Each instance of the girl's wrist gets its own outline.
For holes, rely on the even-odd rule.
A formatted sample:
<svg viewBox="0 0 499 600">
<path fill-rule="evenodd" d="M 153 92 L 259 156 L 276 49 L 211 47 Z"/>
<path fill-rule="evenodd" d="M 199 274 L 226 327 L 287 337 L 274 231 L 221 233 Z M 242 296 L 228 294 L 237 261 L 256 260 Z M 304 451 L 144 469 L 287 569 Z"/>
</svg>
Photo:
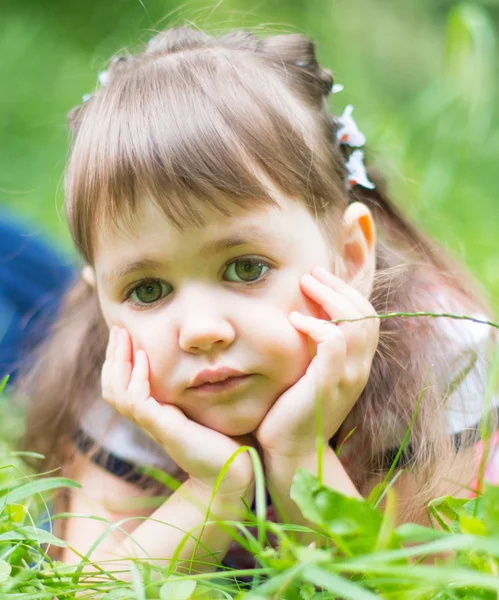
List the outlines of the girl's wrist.
<svg viewBox="0 0 499 600">
<path fill-rule="evenodd" d="M 251 507 L 254 497 L 254 484 L 248 486 L 243 488 L 227 491 L 218 489 L 215 493 L 215 486 L 191 477 L 184 483 L 187 494 L 187 499 L 199 507 L 201 511 L 207 512 L 209 507 L 210 517 L 209 515 L 208 520 L 235 521 L 239 521 L 244 519 L 247 514 L 245 503 Z"/>
<path fill-rule="evenodd" d="M 281 455 L 264 453 L 264 463 L 267 476 L 281 485 L 290 485 L 291 482 L 298 468 L 303 468 L 317 476 L 319 472 L 319 459 L 322 463 L 322 480 L 323 484 L 344 494 L 354 497 L 360 497 L 360 494 L 351 480 L 344 467 L 332 448 L 326 442 L 322 448 L 321 456 L 320 457 L 318 449 L 308 453 L 300 455 Z"/>
<path fill-rule="evenodd" d="M 233 488 L 228 490 L 221 486 L 215 491 L 215 485 L 203 480 L 194 477 L 190 477 L 186 482 L 186 487 L 193 495 L 197 499 L 201 502 L 211 501 L 212 496 L 214 499 L 214 503 L 217 504 L 220 502 L 234 503 L 238 504 L 241 503 L 241 497 L 251 504 L 254 496 L 254 480 L 249 481 L 245 484 Z"/>
<path fill-rule="evenodd" d="M 297 453 L 270 451 L 262 448 L 263 461 L 266 468 L 276 465 L 289 465 L 289 466 L 313 463 L 314 459 L 316 462 L 319 451 L 318 447 L 314 447 L 304 451 L 302 447 Z M 322 447 L 322 456 L 328 451 L 331 449 L 326 441 Z"/>
</svg>

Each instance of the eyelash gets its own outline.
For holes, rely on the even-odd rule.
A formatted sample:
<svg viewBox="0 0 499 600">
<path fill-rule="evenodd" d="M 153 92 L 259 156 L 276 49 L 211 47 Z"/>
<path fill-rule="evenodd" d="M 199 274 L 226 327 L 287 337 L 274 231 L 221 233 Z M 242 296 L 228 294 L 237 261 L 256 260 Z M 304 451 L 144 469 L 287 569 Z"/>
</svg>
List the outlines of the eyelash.
<svg viewBox="0 0 499 600">
<path fill-rule="evenodd" d="M 141 286 L 150 283 L 154 283 L 158 282 L 163 283 L 160 279 L 152 278 L 146 278 L 138 282 L 134 283 L 132 287 L 128 288 L 124 293 L 123 302 L 127 302 L 131 304 L 136 308 L 141 309 L 145 309 L 154 306 L 166 298 L 168 294 L 153 302 L 147 303 L 141 303 L 131 299 L 131 295 Z M 251 263 L 256 265 L 261 264 L 267 268 L 267 271 L 258 279 L 252 282 L 246 282 L 242 281 L 229 283 L 241 283 L 249 286 L 259 284 L 267 278 L 269 272 L 275 268 L 268 261 L 254 257 L 242 257 L 230 261 L 225 265 L 224 272 L 225 273 L 231 265 L 241 262 Z"/>
</svg>

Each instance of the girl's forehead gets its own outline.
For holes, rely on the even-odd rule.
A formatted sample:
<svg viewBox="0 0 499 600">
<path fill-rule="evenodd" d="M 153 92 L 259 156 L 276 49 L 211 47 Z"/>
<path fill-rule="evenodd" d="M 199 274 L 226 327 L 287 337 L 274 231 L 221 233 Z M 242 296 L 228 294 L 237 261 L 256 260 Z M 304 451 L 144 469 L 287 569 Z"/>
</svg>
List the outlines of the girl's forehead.
<svg viewBox="0 0 499 600">
<path fill-rule="evenodd" d="M 97 234 L 94 255 L 95 263 L 102 262 L 109 263 L 121 256 L 141 256 L 166 253 L 171 256 L 175 256 L 193 253 L 203 257 L 210 252 L 227 250 L 238 245 L 257 243 L 265 245 L 306 243 L 313 236 L 321 235 L 319 225 L 300 202 L 288 199 L 280 199 L 276 206 L 234 207 L 228 216 L 209 208 L 200 208 L 203 224 L 187 226 L 184 230 L 179 230 L 153 201 L 148 200 L 141 203 L 140 209 L 128 218 L 116 221 L 109 227 L 102 228 Z"/>
<path fill-rule="evenodd" d="M 208 206 L 200 206 L 196 211 L 199 222 L 187 223 L 180 228 L 169 218 L 165 214 L 155 202 L 148 200 L 141 203 L 139 208 L 134 214 L 119 220 L 111 228 L 111 235 L 131 240 L 137 240 L 155 233 L 162 236 L 167 236 L 173 240 L 180 242 L 184 239 L 193 236 L 200 239 L 223 230 L 234 229 L 243 229 L 249 224 L 274 218 L 277 213 L 290 213 L 283 204 L 277 207 L 264 206 L 243 207 L 233 206 L 227 207 L 225 213 Z"/>
<path fill-rule="evenodd" d="M 185 225 L 181 229 L 172 222 L 157 203 L 151 200 L 141 201 L 139 206 L 133 214 L 126 215 L 101 228 L 98 236 L 100 245 L 110 241 L 115 242 L 135 242 L 155 236 L 167 237 L 173 242 L 181 243 L 183 240 L 194 237 L 198 241 L 226 231 L 241 232 L 252 226 L 257 225 L 270 233 L 276 229 L 283 230 L 291 227 L 308 212 L 306 208 L 297 201 L 285 198 L 278 198 L 275 206 L 268 205 L 263 206 L 255 204 L 243 207 L 235 205 L 224 207 L 225 213 L 210 206 L 200 206 L 197 210 L 199 222 Z"/>
</svg>

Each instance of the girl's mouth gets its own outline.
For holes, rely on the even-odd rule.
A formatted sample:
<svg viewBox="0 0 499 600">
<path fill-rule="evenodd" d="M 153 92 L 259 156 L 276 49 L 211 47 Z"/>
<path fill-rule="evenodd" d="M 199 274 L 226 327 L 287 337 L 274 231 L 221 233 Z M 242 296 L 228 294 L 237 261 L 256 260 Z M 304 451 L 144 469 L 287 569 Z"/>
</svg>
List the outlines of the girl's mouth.
<svg viewBox="0 0 499 600">
<path fill-rule="evenodd" d="M 241 386 L 248 382 L 252 375 L 245 375 L 241 376 L 236 376 L 230 377 L 222 381 L 214 383 L 206 383 L 189 389 L 193 392 L 200 394 L 207 395 L 214 393 L 228 392 Z"/>
</svg>

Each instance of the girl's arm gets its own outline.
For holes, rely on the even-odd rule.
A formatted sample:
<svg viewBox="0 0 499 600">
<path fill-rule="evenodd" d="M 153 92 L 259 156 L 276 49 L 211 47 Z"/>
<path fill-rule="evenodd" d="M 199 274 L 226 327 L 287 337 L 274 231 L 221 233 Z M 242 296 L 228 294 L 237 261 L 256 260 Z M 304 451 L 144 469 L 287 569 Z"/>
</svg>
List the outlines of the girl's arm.
<svg viewBox="0 0 499 600">
<path fill-rule="evenodd" d="M 300 282 L 303 291 L 317 304 L 330 319 L 346 320 L 338 324 L 294 312 L 289 315 L 290 322 L 307 337 L 312 350 L 312 359 L 304 375 L 278 398 L 256 431 L 255 436 L 262 450 L 269 490 L 277 511 L 281 513 L 281 518 L 296 524 L 309 525 L 289 496 L 292 480 L 297 468 L 302 467 L 317 475 L 317 436 L 319 423 L 322 440 L 330 440 L 343 422 L 362 392 L 368 380 L 379 337 L 379 318 L 361 319 L 366 316 L 375 317 L 376 313 L 369 301 L 353 287 L 322 268 L 315 267 L 310 274 L 303 275 Z M 361 496 L 332 450 L 324 442 L 323 461 L 323 480 L 325 484 L 347 495 Z"/>
<path fill-rule="evenodd" d="M 300 510 L 290 496 L 290 491 L 293 478 L 298 468 L 303 468 L 318 476 L 318 456 L 316 451 L 306 456 L 293 458 L 289 457 L 277 457 L 264 454 L 265 468 L 270 493 L 279 521 L 310 527 L 313 531 L 317 526 L 304 518 Z M 341 463 L 332 449 L 326 444 L 323 453 L 322 471 L 323 479 L 323 484 L 344 494 L 353 497 L 360 498 L 361 494 L 354 485 Z M 302 543 L 312 542 L 318 538 L 314 532 L 298 535 Z"/>
<path fill-rule="evenodd" d="M 122 568 L 122 558 L 153 558 L 166 567 L 187 531 L 194 529 L 193 536 L 199 538 L 213 490 L 190 478 L 156 509 L 147 506 L 148 493 L 135 485 L 120 479 L 78 453 L 71 473 L 72 477 L 82 485 L 82 489 L 71 489 L 69 512 L 78 514 L 101 517 L 104 521 L 82 517 L 71 517 L 66 525 L 65 538 L 68 544 L 80 554 L 86 554 L 99 536 L 108 531 L 111 524 L 132 517 L 120 527 L 132 536 L 115 530 L 104 538 L 89 557 L 92 562 L 113 561 L 116 568 Z M 193 571 L 213 571 L 222 561 L 233 539 L 229 531 L 215 524 L 208 524 L 204 529 L 200 541 L 209 548 L 213 556 L 200 543 L 194 555 Z M 225 495 L 217 494 L 211 507 L 209 520 L 214 520 L 217 513 L 221 520 L 239 520 L 244 509 L 240 495 L 251 505 L 253 494 L 253 485 L 238 493 L 234 491 Z M 178 557 L 183 568 L 188 568 L 196 545 L 196 539 L 189 538 Z M 74 563 L 81 559 L 68 547 L 63 554 L 63 561 Z"/>
</svg>

